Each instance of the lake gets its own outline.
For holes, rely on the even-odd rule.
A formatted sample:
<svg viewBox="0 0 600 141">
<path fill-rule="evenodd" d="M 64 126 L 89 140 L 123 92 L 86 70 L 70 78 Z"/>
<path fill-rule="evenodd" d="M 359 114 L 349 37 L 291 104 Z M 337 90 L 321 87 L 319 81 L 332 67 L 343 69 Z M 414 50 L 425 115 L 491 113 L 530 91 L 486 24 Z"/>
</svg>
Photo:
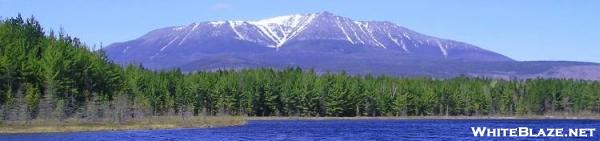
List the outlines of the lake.
<svg viewBox="0 0 600 141">
<path fill-rule="evenodd" d="M 600 140 L 598 133 L 594 132 L 594 137 L 580 137 L 576 138 L 552 137 L 474 137 L 470 127 L 507 128 L 528 127 L 533 129 L 552 128 L 591 128 L 600 129 L 600 120 L 253 120 L 242 126 L 199 129 L 142 130 L 132 131 L 112 131 L 90 132 L 66 133 L 20 134 L 10 134 L 0 135 L 0 141 L 69 141 L 73 140 L 98 141 L 103 141 L 126 140 L 130 141 L 145 140 L 167 140 L 171 141 L 216 140 L 338 140 L 342 141 L 351 140 Z"/>
</svg>

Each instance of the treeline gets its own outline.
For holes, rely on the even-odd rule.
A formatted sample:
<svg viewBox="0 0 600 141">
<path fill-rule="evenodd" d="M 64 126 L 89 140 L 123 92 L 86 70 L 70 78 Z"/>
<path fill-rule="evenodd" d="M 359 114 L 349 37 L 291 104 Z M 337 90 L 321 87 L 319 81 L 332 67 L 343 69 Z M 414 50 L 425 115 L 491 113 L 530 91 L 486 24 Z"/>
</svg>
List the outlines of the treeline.
<svg viewBox="0 0 600 141">
<path fill-rule="evenodd" d="M 356 76 L 339 73 L 318 74 L 311 70 L 302 70 L 298 68 L 289 68 L 281 70 L 263 69 L 185 73 L 175 70 L 157 72 L 146 70 L 139 66 L 131 65 L 123 68 L 110 62 L 101 51 L 91 51 L 76 38 L 69 37 L 63 33 L 46 33 L 34 18 L 25 19 L 18 17 L 0 21 L 0 118 L 5 121 L 43 119 L 54 119 L 63 120 L 69 118 L 92 120 L 110 119 L 118 121 L 139 117 L 169 115 L 193 116 L 198 115 L 294 116 L 402 116 L 461 115 L 468 116 L 491 115 L 542 115 L 547 114 L 598 115 L 600 111 L 600 83 L 595 81 L 552 79 L 506 80 L 482 78 L 459 77 L 450 79 L 416 78 L 404 78 L 381 76 Z"/>
<path fill-rule="evenodd" d="M 47 118 L 56 117 L 62 119 L 77 116 L 73 114 L 80 112 L 86 103 L 93 101 L 95 96 L 100 101 L 110 101 L 114 95 L 121 91 L 123 81 L 122 70 L 119 66 L 109 62 L 101 52 L 91 52 L 76 38 L 72 38 L 61 32 L 57 35 L 53 32 L 46 34 L 38 22 L 33 17 L 25 20 L 20 16 L 0 21 L 0 106 L 0 114 L 4 120 L 26 120 L 38 118 Z"/>
</svg>

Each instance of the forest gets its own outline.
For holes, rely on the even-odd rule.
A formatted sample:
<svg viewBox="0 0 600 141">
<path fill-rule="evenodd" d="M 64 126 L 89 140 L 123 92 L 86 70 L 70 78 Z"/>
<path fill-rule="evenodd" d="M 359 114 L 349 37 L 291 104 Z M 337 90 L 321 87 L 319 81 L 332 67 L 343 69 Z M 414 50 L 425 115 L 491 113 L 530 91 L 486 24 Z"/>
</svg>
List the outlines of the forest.
<svg viewBox="0 0 600 141">
<path fill-rule="evenodd" d="M 318 73 L 313 70 L 305 70 L 295 67 L 282 69 L 262 68 L 190 72 L 182 72 L 176 69 L 160 71 L 148 70 L 139 65 L 120 66 L 109 61 L 101 50 L 91 50 L 77 38 L 71 37 L 62 32 L 47 31 L 33 18 L 17 17 L 0 20 L 0 121 L 23 121 L 39 119 L 50 119 L 63 120 L 73 118 L 91 121 L 110 118 L 118 121 L 141 117 L 156 116 L 213 116 L 224 115 L 247 116 L 298 116 L 305 117 L 324 116 L 343 117 L 366 116 L 515 116 L 563 114 L 572 115 L 600 115 L 600 82 L 596 81 L 561 79 L 516 79 L 512 80 L 468 77 L 464 76 L 452 78 L 405 77 L 362 75 L 350 75 L 343 72 L 331 73 Z"/>
</svg>

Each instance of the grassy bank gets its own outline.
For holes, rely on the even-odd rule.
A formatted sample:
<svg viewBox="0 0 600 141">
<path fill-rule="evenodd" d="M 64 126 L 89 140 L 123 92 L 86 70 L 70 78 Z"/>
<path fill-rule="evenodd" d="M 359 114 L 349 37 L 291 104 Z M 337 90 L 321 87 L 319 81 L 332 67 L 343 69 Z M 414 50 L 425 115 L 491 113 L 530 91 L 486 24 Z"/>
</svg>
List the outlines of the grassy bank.
<svg viewBox="0 0 600 141">
<path fill-rule="evenodd" d="M 388 117 L 278 117 L 275 116 L 271 117 L 248 117 L 247 120 L 392 120 L 396 119 L 401 120 L 412 120 L 435 119 L 446 119 L 450 120 L 471 119 L 475 120 L 478 119 L 575 119 L 579 119 L 584 120 L 582 119 L 600 120 L 600 116 L 410 116 Z"/>
<path fill-rule="evenodd" d="M 85 122 L 73 119 L 66 120 L 62 122 L 57 121 L 39 120 L 35 120 L 27 122 L 23 121 L 10 122 L 0 123 L 0 133 L 37 133 L 60 132 L 98 131 L 117 130 L 142 130 L 161 129 L 184 128 L 201 128 L 218 127 L 242 125 L 246 123 L 246 118 L 242 117 L 221 116 L 213 117 L 187 117 L 184 119 L 178 116 L 162 116 L 156 117 L 142 118 L 119 123 L 111 122 Z"/>
</svg>

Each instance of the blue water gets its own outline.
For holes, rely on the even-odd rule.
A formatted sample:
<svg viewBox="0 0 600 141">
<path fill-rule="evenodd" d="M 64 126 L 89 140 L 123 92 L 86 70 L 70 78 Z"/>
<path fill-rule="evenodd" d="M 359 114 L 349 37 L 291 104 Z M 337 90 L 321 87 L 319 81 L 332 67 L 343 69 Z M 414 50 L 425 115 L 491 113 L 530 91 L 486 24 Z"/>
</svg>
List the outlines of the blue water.
<svg viewBox="0 0 600 141">
<path fill-rule="evenodd" d="M 65 133 L 23 134 L 8 134 L 0 135 L 0 141 L 80 141 L 106 141 L 125 140 L 129 141 L 146 140 L 163 140 L 167 141 L 220 140 L 338 140 L 342 141 L 351 140 L 600 140 L 600 131 L 594 132 L 594 137 L 580 138 L 562 138 L 553 137 L 539 138 L 511 137 L 474 137 L 470 127 L 478 126 L 507 128 L 526 127 L 537 129 L 542 128 L 584 128 L 593 128 L 600 129 L 600 120 L 286 120 L 280 121 L 275 120 L 271 121 L 249 121 L 246 125 L 234 127 L 229 127 L 202 129 L 145 130 L 131 131 L 113 131 L 91 132 Z"/>
</svg>

